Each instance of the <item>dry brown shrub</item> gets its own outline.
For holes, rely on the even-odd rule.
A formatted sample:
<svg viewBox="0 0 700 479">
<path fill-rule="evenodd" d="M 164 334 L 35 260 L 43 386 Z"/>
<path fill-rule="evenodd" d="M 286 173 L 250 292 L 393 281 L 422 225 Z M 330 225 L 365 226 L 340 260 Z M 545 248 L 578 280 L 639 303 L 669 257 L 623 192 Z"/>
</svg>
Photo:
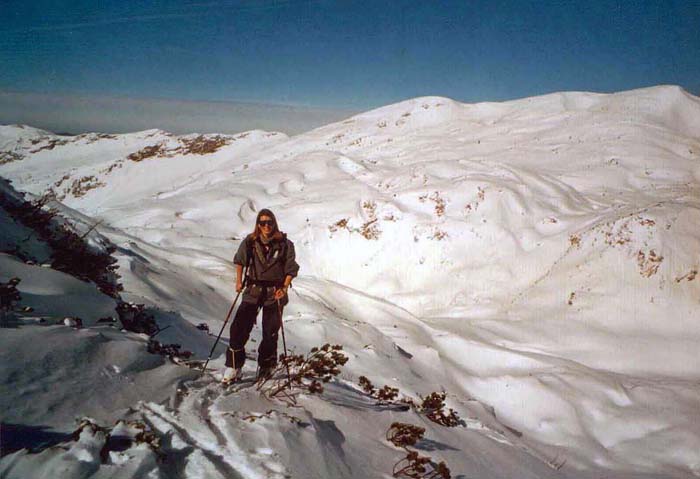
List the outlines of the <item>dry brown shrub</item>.
<svg viewBox="0 0 700 479">
<path fill-rule="evenodd" d="M 435 208 L 434 208 L 436 216 L 440 217 L 444 215 L 445 211 L 446 204 L 445 200 L 441 197 L 439 192 L 435 191 L 429 198 L 435 204 Z"/>
<path fill-rule="evenodd" d="M 640 270 L 640 274 L 644 277 L 648 278 L 657 273 L 658 269 L 664 258 L 663 256 L 659 255 L 653 249 L 649 251 L 648 255 L 643 252 L 644 251 L 639 250 L 637 254 L 637 263 Z"/>
<path fill-rule="evenodd" d="M 368 378 L 364 376 L 359 376 L 359 386 L 371 397 L 377 399 L 379 404 L 386 404 L 393 403 L 399 395 L 399 389 L 386 385 L 379 389 L 375 388 L 374 386 Z"/>
<path fill-rule="evenodd" d="M 407 454 L 395 464 L 392 470 L 393 477 L 401 478 L 424 479 L 450 479 L 451 475 L 451 471 L 444 462 L 436 463 L 429 456 L 421 456 L 415 451 L 408 448 L 416 445 L 423 437 L 425 429 L 421 427 L 405 423 L 394 422 L 387 431 L 385 438 L 395 446 L 405 450 Z"/>
<path fill-rule="evenodd" d="M 455 427 L 462 424 L 462 421 L 454 410 L 446 407 L 444 403 L 446 396 L 446 392 L 433 392 L 422 400 L 419 411 L 426 415 L 427 418 L 436 423 L 446 427 Z"/>
<path fill-rule="evenodd" d="M 19 161 L 24 160 L 25 156 L 15 152 L 9 151 L 0 151 L 0 165 L 8 164 L 15 161 Z"/>
<path fill-rule="evenodd" d="M 135 162 L 139 162 L 149 158 L 165 156 L 166 152 L 163 144 L 161 143 L 154 145 L 145 147 L 137 152 L 131 154 L 127 156 L 128 159 Z"/>
<path fill-rule="evenodd" d="M 230 143 L 228 138 L 218 135 L 207 137 L 203 135 L 199 135 L 195 138 L 183 139 L 180 140 L 184 146 L 173 151 L 173 153 L 193 154 L 202 155 L 213 153 Z"/>
<path fill-rule="evenodd" d="M 693 269 L 689 271 L 689 272 L 682 276 L 676 278 L 675 280 L 678 284 L 679 283 L 684 280 L 691 281 L 695 279 L 698 273 L 698 269 Z"/>
<path fill-rule="evenodd" d="M 71 185 L 68 191 L 71 194 L 76 198 L 84 196 L 88 191 L 101 187 L 105 186 L 106 184 L 100 181 L 94 176 L 90 175 L 74 180 Z"/>
<path fill-rule="evenodd" d="M 253 423 L 263 418 L 272 419 L 275 415 L 288 420 L 293 424 L 297 425 L 301 425 L 302 421 L 298 417 L 294 416 L 282 411 L 278 411 L 273 409 L 271 409 L 263 413 L 251 413 L 245 416 L 241 416 L 241 419 L 251 423 Z M 234 413 L 235 414 L 231 414 L 235 416 L 238 414 Z"/>
<path fill-rule="evenodd" d="M 365 238 L 369 240 L 376 240 L 380 238 L 381 232 L 377 224 L 378 219 L 375 218 L 363 224 L 360 230 L 361 235 Z"/>
<path fill-rule="evenodd" d="M 419 441 L 422 439 L 425 432 L 425 428 L 405 423 L 393 422 L 386 433 L 386 439 L 394 445 L 394 446 L 404 448 L 415 445 Z"/>
<path fill-rule="evenodd" d="M 442 240 L 447 237 L 449 237 L 448 233 L 439 229 L 436 229 L 431 238 L 439 241 Z"/>
<path fill-rule="evenodd" d="M 54 139 L 48 139 L 46 143 L 33 150 L 30 150 L 30 153 L 37 153 L 44 150 L 53 150 L 56 146 L 60 146 L 65 145 L 70 141 L 63 139 L 58 139 L 52 138 Z M 43 142 L 47 138 L 36 139 L 31 141 L 32 144 L 35 145 Z"/>
<path fill-rule="evenodd" d="M 282 354 L 272 374 L 258 383 L 257 389 L 269 398 L 276 398 L 290 405 L 297 405 L 297 395 L 303 392 L 311 394 L 320 394 L 324 391 L 323 384 L 328 382 L 340 373 L 340 369 L 349 359 L 344 353 L 341 345 L 324 344 L 321 348 L 315 347 L 311 349 L 307 356 L 299 355 L 286 356 Z"/>
<path fill-rule="evenodd" d="M 331 225 L 327 227 L 332 234 L 340 229 L 347 229 L 348 227 L 348 220 L 347 218 L 344 218 Z"/>
<path fill-rule="evenodd" d="M 570 235 L 569 238 L 570 246 L 573 247 L 579 248 L 581 244 L 581 239 L 579 235 Z"/>
</svg>

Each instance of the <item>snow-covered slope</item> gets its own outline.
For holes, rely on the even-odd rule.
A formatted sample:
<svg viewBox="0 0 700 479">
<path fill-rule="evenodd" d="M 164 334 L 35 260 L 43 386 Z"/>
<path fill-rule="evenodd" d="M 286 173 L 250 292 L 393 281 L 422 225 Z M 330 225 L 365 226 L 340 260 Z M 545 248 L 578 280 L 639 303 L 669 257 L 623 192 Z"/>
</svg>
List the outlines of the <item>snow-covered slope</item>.
<svg viewBox="0 0 700 479">
<path fill-rule="evenodd" d="M 271 207 L 295 244 L 302 269 L 286 311 L 288 340 L 299 352 L 327 341 L 344 344 L 351 357 L 342 377 L 355 383 L 361 374 L 413 396 L 444 388 L 451 406 L 470 419 L 466 426 L 508 443 L 518 470 L 537 478 L 564 463 L 559 473 L 581 478 L 608 468 L 618 477 L 625 473 L 672 477 L 700 476 L 700 352 L 700 277 L 700 100 L 675 87 L 665 86 L 614 94 L 560 93 L 510 102 L 467 105 L 437 97 L 420 98 L 381 108 L 293 137 L 258 131 L 232 137 L 210 135 L 177 137 L 158 131 L 109 136 L 58 137 L 27 127 L 6 126 L 0 132 L 4 153 L 0 173 L 21 189 L 37 194 L 53 193 L 67 205 L 101 222 L 97 229 L 117 245 L 126 298 L 147 302 L 217 329 L 232 296 L 231 256 L 261 207 Z M 479 444 L 479 450 L 493 461 L 475 473 L 470 440 L 462 430 L 446 435 L 440 454 L 467 477 L 513 477 L 499 446 Z M 368 426 L 347 424 L 341 431 L 348 442 L 337 447 L 372 462 L 382 453 L 371 444 L 358 445 Z M 208 414 L 245 405 L 245 397 L 207 400 Z M 175 416 L 187 413 L 182 407 L 156 413 L 181 427 L 209 427 Z M 353 477 L 352 471 L 334 469 L 338 457 L 314 470 L 336 477 Z M 289 458 L 281 458 L 279 468 L 300 474 Z M 319 415 L 324 403 L 315 401 L 307 410 Z M 303 441 L 294 452 L 319 448 Z M 545 467 L 544 472 L 524 459 L 526 455 Z M 371 467 L 355 477 L 382 473 Z"/>
</svg>

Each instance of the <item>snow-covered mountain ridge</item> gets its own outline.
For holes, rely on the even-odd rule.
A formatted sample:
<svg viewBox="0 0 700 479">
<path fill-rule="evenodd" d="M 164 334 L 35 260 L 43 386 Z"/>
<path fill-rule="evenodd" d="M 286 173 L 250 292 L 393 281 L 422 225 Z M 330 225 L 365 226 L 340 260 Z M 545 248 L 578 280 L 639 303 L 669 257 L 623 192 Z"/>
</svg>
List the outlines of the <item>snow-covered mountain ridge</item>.
<svg viewBox="0 0 700 479">
<path fill-rule="evenodd" d="M 26 127 L 0 126 L 0 173 L 25 192 L 57 194 L 66 205 L 103 222 L 98 229 L 120 247 L 120 266 L 126 293 L 216 328 L 231 296 L 231 256 L 261 207 L 271 207 L 296 245 L 301 269 L 288 310 L 290 342 L 301 348 L 327 341 L 344 343 L 354 356 L 348 364 L 348 379 L 364 374 L 380 384 L 391 383 L 412 394 L 444 388 L 464 417 L 473 414 L 468 397 L 493 407 L 500 422 L 522 433 L 522 443 L 546 457 L 564 457 L 570 470 L 601 468 L 684 477 L 700 475 L 700 426 L 695 418 L 700 404 L 700 312 L 700 277 L 700 100 L 675 87 L 665 86 L 614 94 L 560 93 L 503 103 L 463 104 L 440 97 L 419 98 L 384 107 L 293 137 L 258 131 L 235 136 L 212 135 L 176 137 L 156 130 L 125 135 L 60 137 Z M 378 352 L 394 343 L 413 358 L 389 360 Z"/>
</svg>

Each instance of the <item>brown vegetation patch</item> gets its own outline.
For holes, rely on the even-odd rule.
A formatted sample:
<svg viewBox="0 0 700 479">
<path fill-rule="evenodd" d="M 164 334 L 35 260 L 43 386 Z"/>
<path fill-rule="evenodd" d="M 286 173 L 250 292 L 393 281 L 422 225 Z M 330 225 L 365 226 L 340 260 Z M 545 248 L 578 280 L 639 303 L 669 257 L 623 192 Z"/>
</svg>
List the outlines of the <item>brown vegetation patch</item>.
<svg viewBox="0 0 700 479">
<path fill-rule="evenodd" d="M 381 232 L 377 224 L 378 219 L 376 218 L 364 223 L 360 229 L 360 232 L 362 236 L 369 240 L 376 240 L 380 238 Z"/>
<path fill-rule="evenodd" d="M 241 419 L 246 421 L 252 423 L 264 418 L 271 419 L 275 416 L 288 420 L 291 423 L 297 425 L 303 425 L 302 421 L 297 417 L 289 414 L 285 412 L 271 409 L 263 413 L 249 413 L 245 416 L 241 416 Z M 233 413 L 232 416 L 237 416 L 239 413 Z"/>
<path fill-rule="evenodd" d="M 111 173 L 114 169 L 118 168 L 122 168 L 124 160 L 118 160 L 111 165 L 107 168 L 103 170 L 102 169 L 102 173 L 107 174 Z"/>
<path fill-rule="evenodd" d="M 37 153 L 44 150 L 53 150 L 57 146 L 62 146 L 67 144 L 70 140 L 52 138 L 47 140 L 46 138 L 41 138 L 37 139 L 30 140 L 32 145 L 37 145 L 45 141 L 46 143 L 33 150 L 30 150 L 30 153 Z"/>
<path fill-rule="evenodd" d="M 429 199 L 430 201 L 434 203 L 434 211 L 437 217 L 440 217 L 444 215 L 446 206 L 446 200 L 441 197 L 440 192 L 434 191 L 431 195 L 425 194 L 419 196 L 418 198 L 420 202 L 424 202 Z"/>
<path fill-rule="evenodd" d="M 648 278 L 657 273 L 658 269 L 664 258 L 663 256 L 659 255 L 652 249 L 646 255 L 643 251 L 639 250 L 637 254 L 637 263 L 639 267 L 641 275 Z"/>
<path fill-rule="evenodd" d="M 689 272 L 682 276 L 676 278 L 675 280 L 678 284 L 679 283 L 684 280 L 689 281 L 693 281 L 696 277 L 698 273 L 698 269 L 693 269 L 689 271 Z"/>
<path fill-rule="evenodd" d="M 277 399 L 291 406 L 295 406 L 297 402 L 297 397 L 300 393 L 317 394 L 322 394 L 324 390 L 323 384 L 340 374 L 340 369 L 348 360 L 341 345 L 332 345 L 327 343 L 320 347 L 313 347 L 306 356 L 302 355 L 280 356 L 279 361 L 271 375 L 258 382 L 257 389 L 270 399 Z"/>
<path fill-rule="evenodd" d="M 127 160 L 128 159 L 135 162 L 139 162 L 149 158 L 156 157 L 161 157 L 166 155 L 166 151 L 163 144 L 160 143 L 155 145 L 147 146 L 140 150 L 127 156 Z"/>
<path fill-rule="evenodd" d="M 368 240 L 377 240 L 381 235 L 381 230 L 378 224 L 379 220 L 376 215 L 376 210 L 377 204 L 373 201 L 364 201 L 361 207 L 367 212 L 368 220 L 362 224 L 359 228 L 350 226 L 349 219 L 343 218 L 328 227 L 331 234 L 343 229 L 344 229 L 351 233 L 358 233 Z"/>
<path fill-rule="evenodd" d="M 15 161 L 19 161 L 24 160 L 25 156 L 15 152 L 9 151 L 0 151 L 0 165 L 8 164 Z"/>
<path fill-rule="evenodd" d="M 112 140 L 117 139 L 117 135 L 102 133 L 86 133 L 75 136 L 75 140 L 79 140 L 84 139 L 86 144 L 91 144 L 96 142 L 100 140 L 107 139 Z"/>
<path fill-rule="evenodd" d="M 329 231 L 332 233 L 336 232 L 340 229 L 348 229 L 348 220 L 347 218 L 343 218 L 332 225 L 328 226 Z"/>
<path fill-rule="evenodd" d="M 622 245 L 630 242 L 632 238 L 632 233 L 629 227 L 628 222 L 624 222 L 616 232 L 614 229 L 614 223 L 607 223 L 606 225 L 609 229 L 603 232 L 605 239 L 605 243 L 611 246 Z"/>
<path fill-rule="evenodd" d="M 372 201 L 366 201 L 362 203 L 362 208 L 366 210 L 368 215 L 372 218 L 376 216 L 376 202 Z"/>
<path fill-rule="evenodd" d="M 439 229 L 436 229 L 431 237 L 433 239 L 440 241 L 450 236 L 448 233 Z"/>
<path fill-rule="evenodd" d="M 147 146 L 135 153 L 130 154 L 127 158 L 132 161 L 138 162 L 148 158 L 159 157 L 171 157 L 178 154 L 191 154 L 202 155 L 214 153 L 224 146 L 228 145 L 232 141 L 236 141 L 220 135 L 206 136 L 202 134 L 192 138 L 180 138 L 178 141 L 182 144 L 179 147 L 170 149 L 166 148 L 164 143 L 159 143 L 155 145 Z M 242 135 L 237 138 L 242 138 Z"/>
<path fill-rule="evenodd" d="M 333 136 L 329 142 L 326 142 L 326 145 L 335 144 L 341 141 L 344 136 L 345 135 L 341 133 Z"/>
<path fill-rule="evenodd" d="M 445 462 L 435 463 L 430 456 L 421 456 L 415 451 L 408 448 L 415 446 L 419 441 L 423 439 L 425 429 L 421 427 L 405 423 L 394 422 L 387 431 L 386 436 L 387 441 L 391 442 L 393 445 L 406 451 L 406 456 L 398 461 L 394 466 L 392 472 L 392 476 L 398 478 L 425 479 L 451 479 L 451 473 Z"/>
<path fill-rule="evenodd" d="M 477 210 L 480 204 L 484 201 L 485 197 L 485 190 L 481 187 L 477 185 L 477 199 L 475 202 L 467 204 L 464 209 L 467 214 Z"/>
<path fill-rule="evenodd" d="M 194 154 L 203 155 L 213 153 L 230 143 L 228 138 L 218 135 L 207 137 L 203 135 L 196 136 L 198 137 L 187 139 L 180 139 L 184 146 L 173 151 L 173 153 Z"/>
<path fill-rule="evenodd" d="M 94 176 L 90 175 L 74 180 L 70 187 L 67 191 L 71 194 L 76 198 L 84 196 L 88 191 L 101 187 L 105 186 L 106 184 L 100 181 Z"/>
</svg>

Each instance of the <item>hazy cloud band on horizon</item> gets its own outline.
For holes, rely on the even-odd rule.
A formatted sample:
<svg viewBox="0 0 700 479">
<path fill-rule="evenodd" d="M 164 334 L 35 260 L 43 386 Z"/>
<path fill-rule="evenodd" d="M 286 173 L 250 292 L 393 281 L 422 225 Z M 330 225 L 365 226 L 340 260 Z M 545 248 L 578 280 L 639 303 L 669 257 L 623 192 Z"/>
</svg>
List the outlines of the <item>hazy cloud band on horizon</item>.
<svg viewBox="0 0 700 479">
<path fill-rule="evenodd" d="M 156 128 L 178 134 L 193 133 L 235 133 L 256 129 L 282 132 L 293 135 L 346 118 L 357 112 L 348 110 L 335 110 L 283 105 L 234 102 L 216 102 L 100 97 L 90 97 L 36 93 L 0 92 L 0 124 L 25 124 L 59 133 L 75 134 L 89 132 L 124 133 Z"/>
</svg>

